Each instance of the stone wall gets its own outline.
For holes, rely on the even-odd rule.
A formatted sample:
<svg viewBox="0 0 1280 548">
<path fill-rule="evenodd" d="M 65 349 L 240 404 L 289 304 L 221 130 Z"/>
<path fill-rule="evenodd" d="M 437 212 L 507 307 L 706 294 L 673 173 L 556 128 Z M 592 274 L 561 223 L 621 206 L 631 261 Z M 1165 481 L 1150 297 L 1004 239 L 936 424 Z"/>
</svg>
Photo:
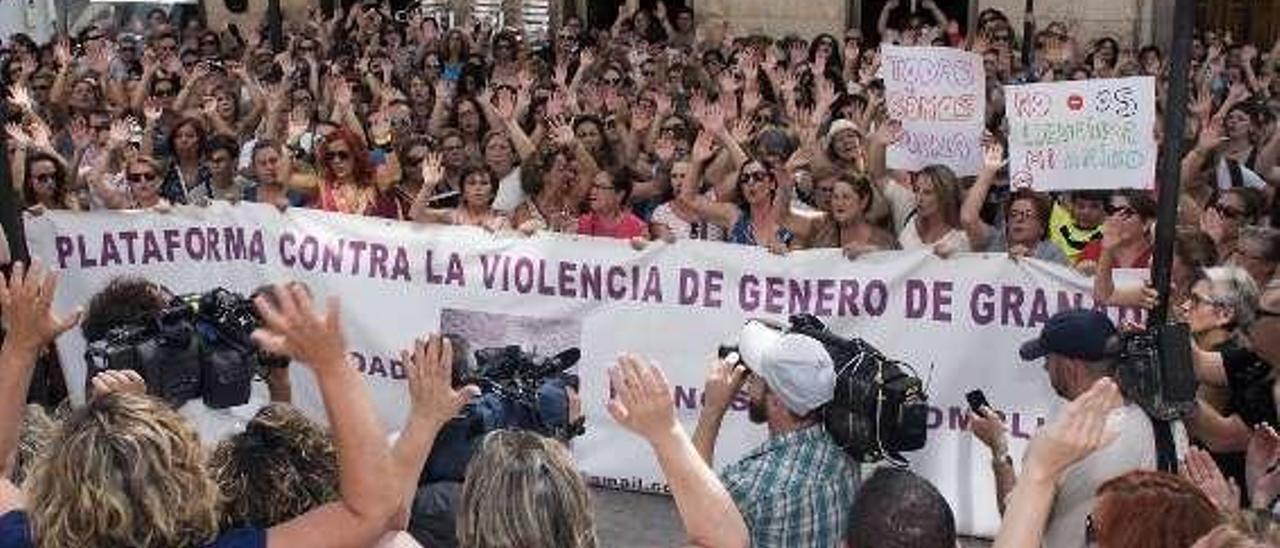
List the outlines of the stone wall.
<svg viewBox="0 0 1280 548">
<path fill-rule="evenodd" d="M 1166 11 L 1156 4 L 1173 4 L 1172 0 L 1037 0 L 1035 4 L 1036 18 L 1040 28 L 1054 21 L 1075 22 L 1079 33 L 1077 39 L 1084 45 L 1089 41 L 1106 36 L 1117 38 L 1123 46 L 1133 44 L 1125 41 L 1136 38 L 1139 46 L 1155 39 L 1155 25 L 1171 26 L 1173 21 L 1157 21 L 1156 17 Z M 1024 0 L 979 0 L 979 10 L 991 7 L 1002 10 L 1020 32 L 1023 24 Z"/>
<path fill-rule="evenodd" d="M 798 33 L 804 36 L 811 36 L 821 33 L 830 33 L 838 36 L 843 31 L 850 2 L 835 0 L 694 0 L 694 6 L 700 21 L 729 20 L 734 33 L 738 35 L 761 31 L 776 35 Z"/>
</svg>

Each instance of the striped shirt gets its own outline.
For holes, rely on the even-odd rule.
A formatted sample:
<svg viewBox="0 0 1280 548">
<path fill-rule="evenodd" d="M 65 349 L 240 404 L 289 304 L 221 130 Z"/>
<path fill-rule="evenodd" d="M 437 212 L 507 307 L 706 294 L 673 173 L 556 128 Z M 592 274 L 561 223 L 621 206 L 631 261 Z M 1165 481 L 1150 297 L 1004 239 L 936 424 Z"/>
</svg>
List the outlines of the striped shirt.
<svg viewBox="0 0 1280 548">
<path fill-rule="evenodd" d="M 850 513 L 859 479 L 857 467 L 834 442 L 820 423 L 800 430 L 773 436 L 738 462 L 723 470 L 721 478 L 750 529 L 753 547 L 832 547 L 841 545 L 849 526 Z"/>
</svg>

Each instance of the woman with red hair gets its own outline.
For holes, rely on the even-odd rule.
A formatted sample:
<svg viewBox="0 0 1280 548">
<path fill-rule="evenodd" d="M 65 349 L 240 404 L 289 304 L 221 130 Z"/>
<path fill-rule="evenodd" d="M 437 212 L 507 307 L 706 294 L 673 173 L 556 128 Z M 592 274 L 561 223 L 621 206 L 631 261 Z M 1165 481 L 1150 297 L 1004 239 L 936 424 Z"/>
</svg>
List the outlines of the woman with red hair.
<svg viewBox="0 0 1280 548">
<path fill-rule="evenodd" d="M 347 128 L 340 128 L 324 138 L 317 150 L 316 158 L 321 171 L 320 194 L 320 210 L 401 220 L 409 219 L 410 201 L 408 197 L 396 187 L 380 188 L 375 182 L 375 173 L 368 149 L 358 136 Z"/>
<path fill-rule="evenodd" d="M 1147 470 L 1136 470 L 1107 481 L 1098 488 L 1094 510 L 1088 522 L 1087 538 L 1103 548 L 1187 548 L 1223 522 L 1223 517 L 1204 493 L 1187 479 L 1173 474 Z"/>
</svg>

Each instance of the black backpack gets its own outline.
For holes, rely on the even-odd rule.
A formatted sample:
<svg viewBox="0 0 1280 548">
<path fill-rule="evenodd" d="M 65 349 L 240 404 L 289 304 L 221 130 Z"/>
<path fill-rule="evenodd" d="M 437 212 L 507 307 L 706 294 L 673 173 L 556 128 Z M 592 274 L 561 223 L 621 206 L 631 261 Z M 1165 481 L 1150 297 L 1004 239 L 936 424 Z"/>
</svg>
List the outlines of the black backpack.
<svg viewBox="0 0 1280 548">
<path fill-rule="evenodd" d="M 790 318 L 790 331 L 814 338 L 825 346 L 835 365 L 837 377 L 834 397 L 823 409 L 823 419 L 826 430 L 850 457 L 860 462 L 876 462 L 887 458 L 897 465 L 905 465 L 906 461 L 900 453 L 922 449 L 926 443 L 928 408 L 924 386 L 912 367 L 906 363 L 890 359 L 862 339 L 841 337 L 831 332 L 813 315 L 797 315 Z"/>
</svg>

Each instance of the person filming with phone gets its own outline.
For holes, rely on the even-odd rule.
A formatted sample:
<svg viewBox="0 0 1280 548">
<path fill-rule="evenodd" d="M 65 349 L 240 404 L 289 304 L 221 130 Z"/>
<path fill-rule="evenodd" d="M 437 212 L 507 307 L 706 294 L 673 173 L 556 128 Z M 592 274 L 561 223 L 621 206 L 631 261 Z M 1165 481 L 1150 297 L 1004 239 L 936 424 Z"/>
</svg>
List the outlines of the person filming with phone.
<svg viewBox="0 0 1280 548">
<path fill-rule="evenodd" d="M 1158 458 L 1155 429 L 1152 421 L 1139 405 L 1126 398 L 1125 404 L 1110 415 L 1110 427 L 1120 433 L 1117 440 L 1087 457 L 1067 470 L 1054 499 L 1048 523 L 1044 531 L 1044 546 L 1078 547 L 1086 545 L 1086 530 L 1098 487 L 1109 480 L 1134 470 L 1157 470 Z M 1119 332 L 1107 316 L 1099 311 L 1081 309 L 1060 312 L 1049 319 L 1039 336 L 1023 344 L 1019 353 L 1024 362 L 1042 360 L 1052 386 L 1057 395 L 1070 403 L 1080 396 L 1102 378 L 1115 378 L 1119 359 Z M 992 467 L 996 482 L 997 502 L 1002 515 L 1006 509 L 1006 499 L 1017 481 L 1013 461 L 1009 455 L 1008 438 L 1002 419 L 990 405 L 980 405 L 977 411 L 971 413 L 971 427 L 975 436 L 992 452 Z M 1175 435 L 1175 450 L 1178 456 L 1186 454 L 1186 437 Z"/>
</svg>

